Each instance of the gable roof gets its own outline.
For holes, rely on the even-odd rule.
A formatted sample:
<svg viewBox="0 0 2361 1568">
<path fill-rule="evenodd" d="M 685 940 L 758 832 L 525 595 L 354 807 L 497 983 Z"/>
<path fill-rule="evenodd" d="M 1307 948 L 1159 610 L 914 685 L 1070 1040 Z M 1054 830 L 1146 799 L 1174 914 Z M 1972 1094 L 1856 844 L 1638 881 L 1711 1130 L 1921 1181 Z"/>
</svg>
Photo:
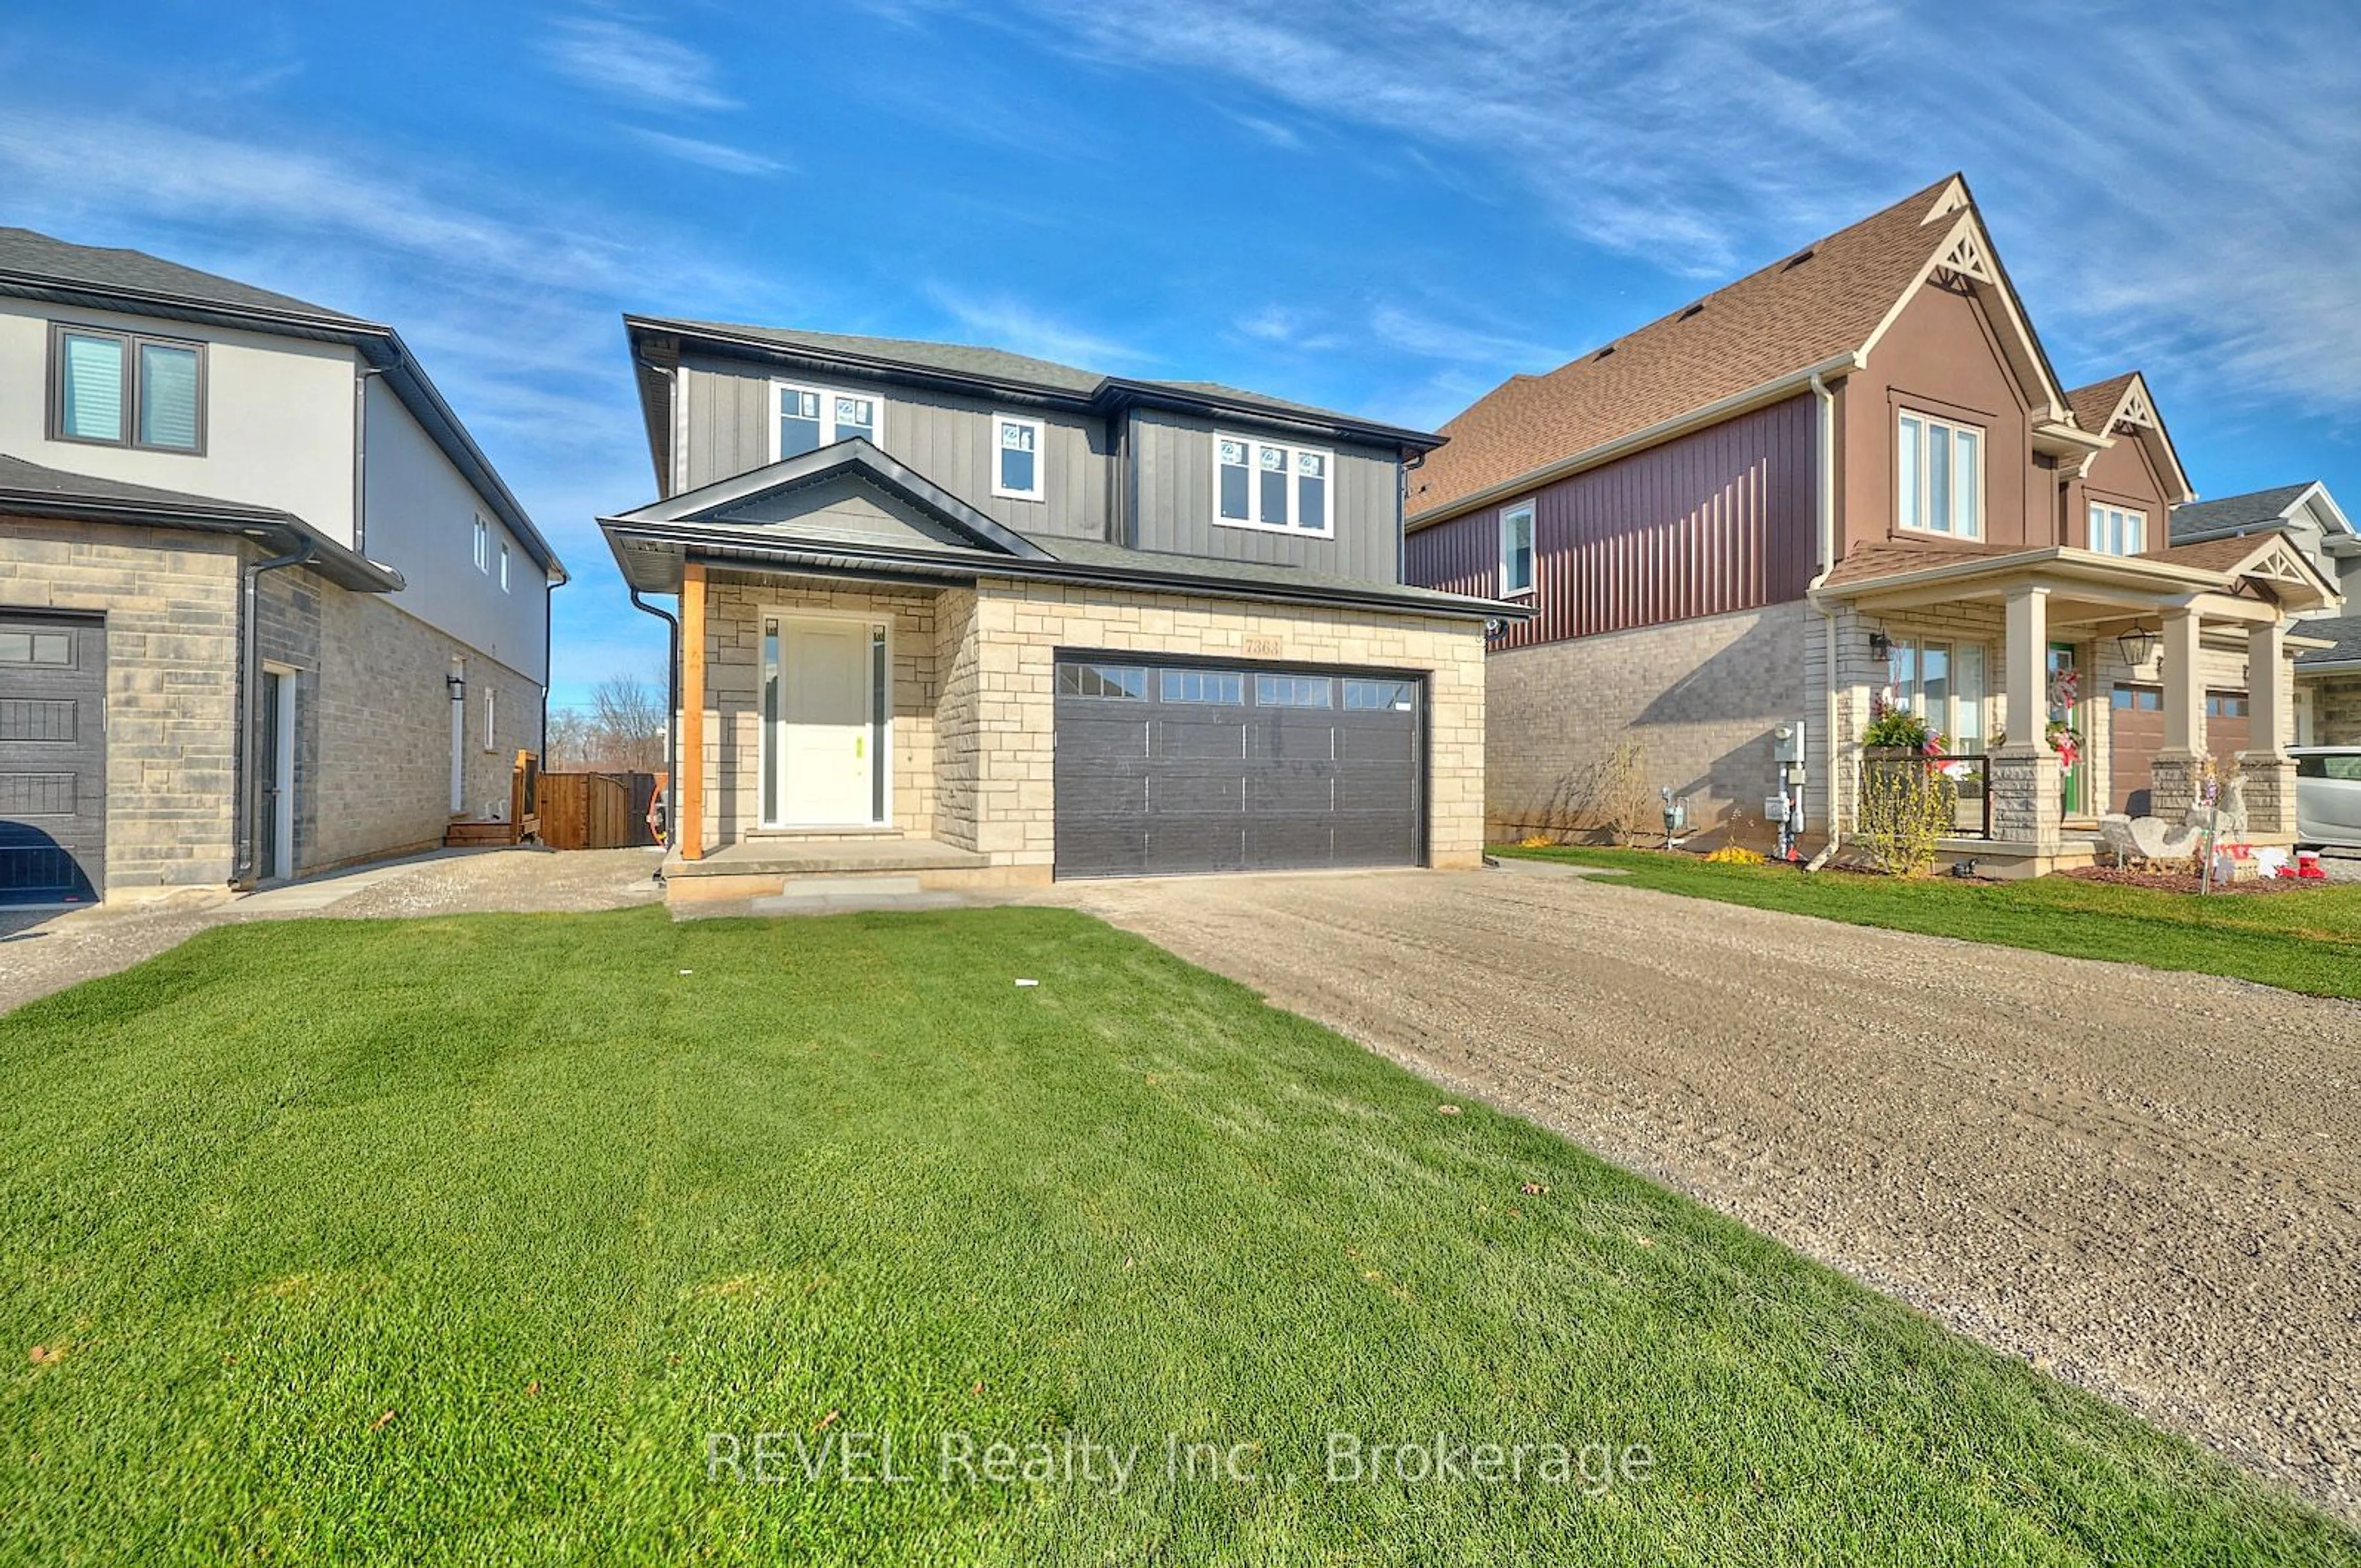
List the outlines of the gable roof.
<svg viewBox="0 0 2361 1568">
<path fill-rule="evenodd" d="M 303 546 L 312 552 L 310 564 L 339 586 L 359 592 L 393 592 L 406 586 L 401 572 L 370 561 L 324 535 L 296 515 L 284 510 L 54 469 L 0 453 L 0 514 L 193 530 L 256 538 L 282 553 Z"/>
<path fill-rule="evenodd" d="M 2136 368 L 2064 394 L 2076 423 L 2092 435 L 2116 440 L 2115 425 L 2127 423 L 2148 453 L 2153 465 L 2168 489 L 2168 504 L 2181 504 L 2193 500 L 2195 494 L 2142 375 Z"/>
<path fill-rule="evenodd" d="M 422 428 L 524 547 L 536 565 L 562 582 L 566 575 L 555 554 L 394 328 L 134 250 L 82 246 L 24 228 L 0 228 L 0 293 L 351 345 L 378 372 Z"/>
<path fill-rule="evenodd" d="M 1254 420 L 1417 453 L 1430 452 L 1443 441 L 1440 435 L 1210 381 L 1158 379 L 1117 376 L 991 347 L 627 313 L 624 320 L 635 363 L 653 458 L 660 487 L 669 481 L 672 385 L 668 377 L 649 368 L 674 360 L 683 341 L 713 350 L 796 361 L 819 369 L 936 383 L 985 396 L 1011 396 L 1106 413 L 1135 404 Z"/>
<path fill-rule="evenodd" d="M 2170 515 L 2169 532 L 2176 543 L 2280 524 L 2313 489 L 2320 488 L 2317 481 L 2307 481 L 2174 507 Z"/>
<path fill-rule="evenodd" d="M 1757 387 L 1861 350 L 1955 229 L 1947 199 L 1964 183 L 1954 173 L 1886 208 L 1547 373 L 1514 376 L 1443 427 L 1448 442 L 1412 475 L 1408 510 L 1414 515 L 1432 511 L 1560 458 L 1596 448 Z"/>
</svg>

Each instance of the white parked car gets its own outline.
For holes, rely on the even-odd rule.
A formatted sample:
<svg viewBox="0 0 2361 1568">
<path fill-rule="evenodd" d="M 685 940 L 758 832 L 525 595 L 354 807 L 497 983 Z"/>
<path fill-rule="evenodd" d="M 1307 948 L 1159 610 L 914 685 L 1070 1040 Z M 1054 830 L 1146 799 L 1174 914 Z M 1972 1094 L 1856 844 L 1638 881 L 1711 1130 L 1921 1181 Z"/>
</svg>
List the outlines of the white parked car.
<svg viewBox="0 0 2361 1568">
<path fill-rule="evenodd" d="M 2328 846 L 2361 849 L 2361 745 L 2291 747 L 2289 753 L 2297 761 L 2296 806 L 2298 843 L 2306 846 Z"/>
</svg>

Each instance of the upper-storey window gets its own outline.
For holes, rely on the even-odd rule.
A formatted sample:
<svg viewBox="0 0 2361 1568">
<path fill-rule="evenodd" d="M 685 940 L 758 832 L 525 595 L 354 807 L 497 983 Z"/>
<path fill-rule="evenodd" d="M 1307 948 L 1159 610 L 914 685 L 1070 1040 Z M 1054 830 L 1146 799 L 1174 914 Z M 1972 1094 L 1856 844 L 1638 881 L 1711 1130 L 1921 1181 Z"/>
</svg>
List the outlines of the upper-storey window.
<svg viewBox="0 0 2361 1568">
<path fill-rule="evenodd" d="M 2129 556 L 2145 553 L 2147 515 L 2144 511 L 2094 502 L 2089 506 L 2089 547 L 2095 552 Z"/>
<path fill-rule="evenodd" d="M 1501 590 L 1504 595 L 1514 596 L 1532 592 L 1534 576 L 1534 503 L 1529 499 L 1505 507 L 1500 513 Z"/>
<path fill-rule="evenodd" d="M 504 541 L 499 545 L 498 559 L 498 578 L 500 590 L 504 593 L 511 592 L 511 553 L 510 545 Z"/>
<path fill-rule="evenodd" d="M 1896 454 L 1897 520 L 1903 529 L 1972 539 L 1981 538 L 1984 482 L 1982 430 L 1916 412 L 1900 412 Z"/>
<path fill-rule="evenodd" d="M 776 406 L 774 461 L 801 455 L 856 436 L 879 443 L 881 428 L 879 400 L 871 396 L 778 381 L 774 385 Z"/>
<path fill-rule="evenodd" d="M 994 497 L 1040 501 L 1045 498 L 1044 455 L 1046 431 L 1042 421 L 1008 415 L 994 415 Z"/>
<path fill-rule="evenodd" d="M 202 344 L 59 324 L 53 329 L 51 344 L 51 438 L 194 454 L 202 452 L 203 442 L 204 351 Z"/>
<path fill-rule="evenodd" d="M 1214 438 L 1216 522 L 1227 526 L 1296 532 L 1325 537 L 1333 535 L 1330 482 L 1334 466 L 1334 455 L 1323 450 L 1228 435 Z"/>
<path fill-rule="evenodd" d="M 479 514 L 473 520 L 473 561 L 477 571 L 489 573 L 490 566 L 490 539 L 489 524 Z"/>
</svg>

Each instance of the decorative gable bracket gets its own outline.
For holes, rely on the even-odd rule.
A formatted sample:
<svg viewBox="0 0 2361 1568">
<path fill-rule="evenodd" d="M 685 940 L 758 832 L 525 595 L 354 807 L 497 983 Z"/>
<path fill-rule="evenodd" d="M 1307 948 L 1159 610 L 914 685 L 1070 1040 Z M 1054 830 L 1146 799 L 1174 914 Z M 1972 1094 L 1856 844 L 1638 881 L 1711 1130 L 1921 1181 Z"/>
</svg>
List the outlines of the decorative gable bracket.
<svg viewBox="0 0 2361 1568">
<path fill-rule="evenodd" d="M 1950 246 L 1941 254 L 1936 264 L 1938 270 L 1960 278 L 1993 284 L 1998 282 L 1997 276 L 1972 226 L 1963 225 Z"/>
</svg>

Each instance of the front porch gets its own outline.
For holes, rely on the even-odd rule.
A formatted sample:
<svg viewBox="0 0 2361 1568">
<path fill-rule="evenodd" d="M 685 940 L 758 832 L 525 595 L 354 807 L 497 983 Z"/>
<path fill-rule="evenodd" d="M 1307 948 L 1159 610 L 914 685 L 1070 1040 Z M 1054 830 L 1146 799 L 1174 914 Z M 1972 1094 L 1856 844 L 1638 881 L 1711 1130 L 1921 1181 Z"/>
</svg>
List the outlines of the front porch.
<svg viewBox="0 0 2361 1568">
<path fill-rule="evenodd" d="M 2114 812 L 2184 822 L 2202 810 L 2210 772 L 2226 809 L 2225 831 L 2261 846 L 2293 842 L 2294 699 L 2288 636 L 2291 612 L 2319 602 L 2327 587 L 2275 542 L 2243 540 L 2201 562 L 2180 551 L 2125 558 L 2076 550 L 1894 552 L 1832 576 L 1819 598 L 1837 657 L 1828 696 L 1831 733 L 1850 762 L 1832 780 L 1836 819 L 1848 835 L 1861 826 L 1862 739 L 1882 704 L 1910 709 L 1934 731 L 1959 791 L 1958 831 L 1938 849 L 1945 862 L 1973 860 L 1984 874 L 2037 875 L 2096 861 L 2100 817 Z"/>
</svg>

